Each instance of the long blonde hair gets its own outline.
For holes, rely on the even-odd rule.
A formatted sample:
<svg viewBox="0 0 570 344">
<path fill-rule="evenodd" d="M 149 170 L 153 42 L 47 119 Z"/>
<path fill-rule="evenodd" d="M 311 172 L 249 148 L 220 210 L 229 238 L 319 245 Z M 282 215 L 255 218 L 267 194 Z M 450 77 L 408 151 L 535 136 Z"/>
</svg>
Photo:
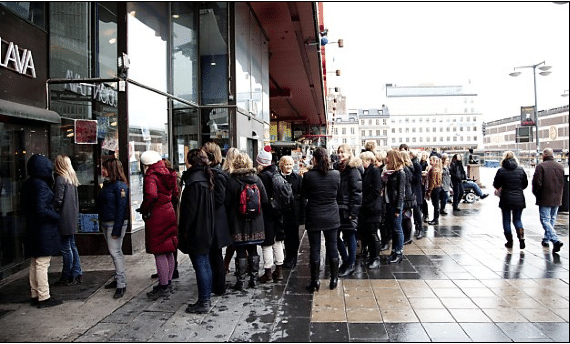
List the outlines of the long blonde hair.
<svg viewBox="0 0 570 344">
<path fill-rule="evenodd" d="M 399 150 L 391 149 L 387 152 L 387 157 L 388 161 L 387 168 L 389 170 L 398 170 L 403 169 L 404 163 L 404 162 L 401 155 Z"/>
<path fill-rule="evenodd" d="M 510 151 L 505 151 L 504 153 L 500 164 L 503 166 L 503 164 L 506 160 L 510 159 L 514 159 L 516 162 L 518 166 L 519 162 L 513 151 L 508 150 Z"/>
<path fill-rule="evenodd" d="M 233 169 L 233 162 L 236 157 L 240 154 L 240 152 L 237 148 L 233 147 L 232 147 L 230 148 L 229 148 L 226 154 L 226 157 L 223 163 L 222 168 L 224 171 L 228 171 L 228 173 L 232 173 Z"/>
<path fill-rule="evenodd" d="M 408 151 L 400 151 L 400 154 L 404 163 L 405 166 L 412 166 L 413 164 L 412 162 Z"/>
<path fill-rule="evenodd" d="M 63 177 L 65 181 L 75 186 L 79 186 L 79 182 L 75 171 L 72 166 L 70 158 L 67 156 L 62 155 L 58 155 L 55 160 L 54 167 L 54 172 L 59 175 Z"/>
</svg>

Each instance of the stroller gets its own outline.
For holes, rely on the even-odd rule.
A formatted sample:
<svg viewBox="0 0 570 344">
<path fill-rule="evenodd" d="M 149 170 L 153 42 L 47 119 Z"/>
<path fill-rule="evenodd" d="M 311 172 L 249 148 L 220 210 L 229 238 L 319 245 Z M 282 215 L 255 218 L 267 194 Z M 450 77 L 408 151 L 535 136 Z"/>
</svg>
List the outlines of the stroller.
<svg viewBox="0 0 570 344">
<path fill-rule="evenodd" d="M 464 191 L 463 195 L 462 200 L 465 203 L 473 203 L 478 200 L 479 200 L 479 196 L 477 196 L 472 185 L 467 184 L 467 182 L 475 182 L 475 180 L 473 179 L 467 179 L 462 182 Z M 448 200 L 448 203 L 452 203 L 453 195 L 453 190 L 450 191 L 450 196 Z"/>
</svg>

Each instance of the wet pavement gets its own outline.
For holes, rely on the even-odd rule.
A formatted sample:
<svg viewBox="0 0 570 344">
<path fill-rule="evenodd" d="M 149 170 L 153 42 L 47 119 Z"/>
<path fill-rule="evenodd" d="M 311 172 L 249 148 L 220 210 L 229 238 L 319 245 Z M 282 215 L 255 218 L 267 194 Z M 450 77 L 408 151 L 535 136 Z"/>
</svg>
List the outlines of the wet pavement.
<svg viewBox="0 0 570 344">
<path fill-rule="evenodd" d="M 560 213 L 556 230 L 564 244 L 558 255 L 541 246 L 542 228 L 530 189 L 525 192 L 527 203 L 522 219 L 526 232 L 526 249 L 520 251 L 517 241 L 512 249 L 505 249 L 498 198 L 491 196 L 472 204 L 460 204 L 462 211 L 440 216 L 440 226 L 428 226 L 427 237 L 405 246 L 405 259 L 401 264 L 385 265 L 371 271 L 360 265 L 354 275 L 341 280 L 336 290 L 328 290 L 328 268 L 321 272 L 321 290 L 311 295 L 304 289 L 309 280 L 307 237 L 303 236 L 298 265 L 291 271 L 286 271 L 284 280 L 278 283 L 261 284 L 256 288 L 240 292 L 229 289 L 225 296 L 212 296 L 212 311 L 201 316 L 185 313 L 187 305 L 197 300 L 197 288 L 194 272 L 187 256 L 179 254 L 180 278 L 174 281 L 174 292 L 167 299 L 149 300 L 146 294 L 156 282 L 149 277 L 155 271 L 154 258 L 144 252 L 127 257 L 128 291 L 123 299 L 112 300 L 113 290 L 102 289 L 103 283 L 87 298 L 69 298 L 63 305 L 39 310 L 24 302 L 0 302 L 0 342 L 43 341 L 114 342 L 175 342 L 179 341 L 238 342 L 471 342 L 569 341 L 569 270 L 568 213 Z M 109 256 L 97 257 L 81 257 L 86 279 L 96 272 L 112 270 L 112 262 Z M 481 179 L 488 187 L 482 191 L 492 194 L 490 187 L 496 169 L 481 169 Z M 27 272 L 23 271 L 2 282 L 1 287 L 8 287 L 19 278 L 25 278 Z M 61 271 L 61 257 L 54 257 L 50 272 Z M 235 283 L 232 267 L 227 284 Z"/>
</svg>

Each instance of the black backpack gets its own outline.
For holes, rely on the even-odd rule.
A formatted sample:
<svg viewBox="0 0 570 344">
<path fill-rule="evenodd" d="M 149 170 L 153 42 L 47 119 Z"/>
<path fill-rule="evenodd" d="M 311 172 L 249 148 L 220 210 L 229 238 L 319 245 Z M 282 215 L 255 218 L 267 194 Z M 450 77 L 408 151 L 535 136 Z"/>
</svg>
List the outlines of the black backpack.
<svg viewBox="0 0 570 344">
<path fill-rule="evenodd" d="M 294 201 L 293 191 L 291 185 L 283 176 L 280 172 L 277 171 L 273 173 L 272 172 L 271 176 L 273 191 L 273 196 L 271 200 L 270 199 L 273 209 L 278 210 L 286 210 L 291 209 Z"/>
<path fill-rule="evenodd" d="M 256 184 L 240 183 L 242 185 L 242 189 L 239 196 L 238 209 L 238 213 L 249 219 L 250 219 L 258 215 L 261 211 L 261 201 L 259 188 Z"/>
</svg>

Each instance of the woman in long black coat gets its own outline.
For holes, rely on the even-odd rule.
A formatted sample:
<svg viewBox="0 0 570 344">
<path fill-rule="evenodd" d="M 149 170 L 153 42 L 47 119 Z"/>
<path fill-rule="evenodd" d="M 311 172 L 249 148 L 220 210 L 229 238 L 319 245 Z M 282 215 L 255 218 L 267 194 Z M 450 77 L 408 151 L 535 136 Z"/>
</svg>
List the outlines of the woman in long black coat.
<svg viewBox="0 0 570 344">
<path fill-rule="evenodd" d="M 226 186 L 229 175 L 226 171 L 222 170 L 222 157 L 220 148 L 215 142 L 209 142 L 203 145 L 203 149 L 208 156 L 211 169 L 214 174 L 214 178 L 215 184 L 214 188 L 215 204 L 215 220 L 213 241 L 209 255 L 213 278 L 212 291 L 218 295 L 223 295 L 226 290 L 226 270 L 222 253 L 222 248 L 231 244 L 232 240 L 229 231 L 225 204 L 226 190 Z"/>
<path fill-rule="evenodd" d="M 523 191 L 528 185 L 528 178 L 523 168 L 519 166 L 517 159 L 512 151 L 506 151 L 501 162 L 502 167 L 498 170 L 494 179 L 493 185 L 496 189 L 500 189 L 500 198 L 499 207 L 501 208 L 504 233 L 506 240 L 505 247 L 512 248 L 513 242 L 511 227 L 511 216 L 520 244 L 520 249 L 525 249 L 524 232 L 523 225 L 521 220 L 522 212 L 526 205 Z"/>
<path fill-rule="evenodd" d="M 402 217 L 404 205 L 405 192 L 406 174 L 404 170 L 404 162 L 399 151 L 391 149 L 387 152 L 386 163 L 386 170 L 382 172 L 382 178 L 386 183 L 384 196 L 387 204 L 386 216 L 391 218 L 392 234 L 392 252 L 388 259 L 389 263 L 400 263 L 403 258 L 403 247 L 404 237 L 402 227 Z"/>
<path fill-rule="evenodd" d="M 339 209 L 337 199 L 340 188 L 340 172 L 330 169 L 329 157 L 325 148 L 319 147 L 313 152 L 312 169 L 304 174 L 301 188 L 303 197 L 307 199 L 305 225 L 310 247 L 310 266 L 311 282 L 306 288 L 311 292 L 318 291 L 320 287 L 319 277 L 320 265 L 321 231 L 325 239 L 326 255 L 330 265 L 330 289 L 335 289 L 338 283 L 339 261 L 337 247 L 337 232 L 340 225 Z"/>
<path fill-rule="evenodd" d="M 301 195 L 302 176 L 293 171 L 294 162 L 292 156 L 282 156 L 279 162 L 279 168 L 286 180 L 291 186 L 294 198 L 294 202 L 291 208 L 284 210 L 283 217 L 283 229 L 285 236 L 284 242 L 286 255 L 284 261 L 283 268 L 290 269 L 296 266 L 297 258 L 300 243 L 299 230 L 299 226 L 301 222 L 301 210 L 304 201 Z"/>
<path fill-rule="evenodd" d="M 187 158 L 188 169 L 183 173 L 182 178 L 185 185 L 180 204 L 179 235 L 179 249 L 184 253 L 189 254 L 195 271 L 199 294 L 197 303 L 187 306 L 186 313 L 208 313 L 211 307 L 210 296 L 212 289 L 212 273 L 209 256 L 214 239 L 214 225 L 215 221 L 214 204 L 214 176 L 209 167 L 209 163 L 206 153 L 198 149 L 188 151 Z"/>
<path fill-rule="evenodd" d="M 24 212 L 26 220 L 26 255 L 31 257 L 30 262 L 29 277 L 32 303 L 40 308 L 58 305 L 63 302 L 50 297 L 50 292 L 48 280 L 48 270 L 52 256 L 60 253 L 60 236 L 58 230 L 58 224 L 60 217 L 54 210 L 54 194 L 51 188 L 54 182 L 52 173 L 53 165 L 47 157 L 40 155 L 34 155 L 28 160 L 27 169 L 29 177 L 22 186 L 21 193 L 21 206 Z"/>
<path fill-rule="evenodd" d="M 461 155 L 455 154 L 452 159 L 450 165 L 449 170 L 451 178 L 453 189 L 453 211 L 461 211 L 458 205 L 463 195 L 464 191 L 463 186 L 463 182 L 466 178 L 465 171 L 461 159 Z"/>
</svg>

